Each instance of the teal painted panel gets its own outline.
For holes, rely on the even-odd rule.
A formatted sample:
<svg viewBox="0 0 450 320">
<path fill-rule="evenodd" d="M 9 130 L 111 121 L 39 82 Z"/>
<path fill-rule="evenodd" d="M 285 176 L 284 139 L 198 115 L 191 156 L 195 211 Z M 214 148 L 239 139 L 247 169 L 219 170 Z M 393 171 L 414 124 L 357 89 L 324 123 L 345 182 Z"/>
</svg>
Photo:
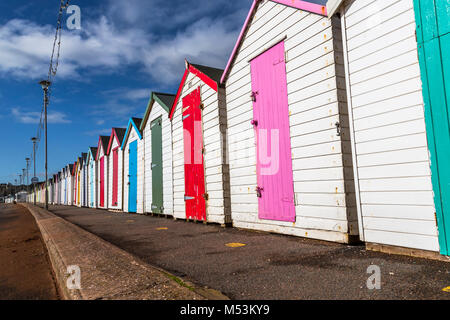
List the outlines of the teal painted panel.
<svg viewBox="0 0 450 320">
<path fill-rule="evenodd" d="M 419 44 L 430 40 L 438 36 L 437 19 L 436 13 L 435 0 L 419 1 L 421 0 L 414 0 L 414 4 L 415 10 L 416 21 L 417 39 Z"/>
<path fill-rule="evenodd" d="M 427 135 L 430 153 L 432 177 L 436 211 L 436 219 L 438 224 L 440 249 L 442 254 L 448 255 L 450 244 L 448 223 L 450 222 L 450 167 L 447 165 L 450 158 L 450 140 L 448 114 L 443 78 L 439 39 L 437 38 L 419 46 L 419 57 L 421 64 L 421 70 L 425 110 L 425 116 L 427 128 Z"/>
<path fill-rule="evenodd" d="M 450 31 L 450 0 L 435 0 L 436 2 L 436 9 L 438 25 L 438 34 L 441 36 L 449 33 Z"/>
<path fill-rule="evenodd" d="M 441 59 L 443 74 L 443 81 L 445 104 L 446 109 L 447 113 L 448 124 L 450 124 L 450 33 L 439 37 L 439 41 L 441 50 Z M 450 204 L 450 200 L 447 196 L 446 200 L 446 208 L 444 211 L 444 227 L 446 235 L 446 242 L 447 250 L 446 254 L 450 256 L 450 208 L 448 205 Z M 443 166 L 446 171 L 446 186 L 445 184 L 446 195 L 450 197 L 450 146 L 447 144 L 447 159 L 442 159 L 443 163 Z M 450 131 L 447 131 L 447 134 L 450 135 Z"/>
<path fill-rule="evenodd" d="M 450 48 L 450 34 L 442 34 L 442 30 L 448 30 L 448 7 L 450 0 L 436 0 L 424 1 L 414 0 L 417 29 L 419 58 L 420 62 L 423 91 L 427 136 L 430 154 L 433 189 L 436 212 L 436 218 L 438 226 L 440 251 L 445 255 L 450 255 L 450 124 L 450 58 L 449 54 Z"/>
</svg>

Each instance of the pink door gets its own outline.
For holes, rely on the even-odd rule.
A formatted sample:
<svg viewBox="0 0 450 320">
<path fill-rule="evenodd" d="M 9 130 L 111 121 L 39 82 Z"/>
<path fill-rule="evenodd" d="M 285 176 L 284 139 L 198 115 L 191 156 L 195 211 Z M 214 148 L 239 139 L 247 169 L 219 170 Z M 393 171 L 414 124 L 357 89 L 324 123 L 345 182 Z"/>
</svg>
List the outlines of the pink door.
<svg viewBox="0 0 450 320">
<path fill-rule="evenodd" d="M 112 198 L 112 206 L 117 206 L 118 204 L 118 157 L 119 147 L 117 147 L 117 148 L 113 150 L 113 188 L 112 193 L 113 191 Z"/>
<path fill-rule="evenodd" d="M 254 116 L 253 124 L 256 132 L 257 148 L 257 180 L 258 186 L 256 192 L 258 197 L 259 211 L 259 219 L 295 222 L 295 210 L 292 163 L 287 88 L 284 41 L 276 45 L 251 61 L 252 93 Z"/>
<path fill-rule="evenodd" d="M 105 185 L 104 186 L 105 163 L 104 158 L 103 156 L 100 160 L 100 207 L 105 207 L 105 200 L 104 191 Z"/>
</svg>

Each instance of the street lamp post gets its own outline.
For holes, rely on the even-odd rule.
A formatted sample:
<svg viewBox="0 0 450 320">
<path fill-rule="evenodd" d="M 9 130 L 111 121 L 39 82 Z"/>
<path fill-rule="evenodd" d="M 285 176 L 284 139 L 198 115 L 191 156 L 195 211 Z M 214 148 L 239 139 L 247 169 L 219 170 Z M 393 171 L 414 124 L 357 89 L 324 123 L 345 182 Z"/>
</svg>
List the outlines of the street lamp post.
<svg viewBox="0 0 450 320">
<path fill-rule="evenodd" d="M 13 194 L 15 200 L 15 198 L 17 190 L 17 187 L 16 186 L 18 185 L 18 181 L 19 180 L 15 179 L 15 184 Z"/>
<path fill-rule="evenodd" d="M 27 192 L 29 192 L 29 172 L 30 162 L 30 158 L 27 157 L 25 160 L 26 160 L 26 169 L 27 185 Z"/>
<path fill-rule="evenodd" d="M 29 184 L 29 172 L 30 162 L 30 158 L 27 157 L 25 160 L 26 160 L 26 167 L 27 183 L 27 187 Z"/>
<path fill-rule="evenodd" d="M 45 116 L 44 120 L 45 128 L 45 209 L 48 210 L 48 178 L 48 149 L 47 128 L 47 117 L 48 95 L 48 91 L 49 87 L 51 84 L 51 82 L 47 80 L 44 80 L 39 83 L 41 85 L 44 92 L 44 110 Z"/>
<path fill-rule="evenodd" d="M 22 169 L 23 175 L 22 173 L 23 181 L 23 185 L 27 184 L 26 183 L 26 169 Z"/>
<path fill-rule="evenodd" d="M 33 180 L 34 198 L 34 205 L 36 205 L 36 182 L 34 179 L 35 177 L 36 179 L 36 146 L 37 138 L 35 137 L 31 138 L 31 139 L 33 143 L 33 160 L 34 170 Z"/>
</svg>

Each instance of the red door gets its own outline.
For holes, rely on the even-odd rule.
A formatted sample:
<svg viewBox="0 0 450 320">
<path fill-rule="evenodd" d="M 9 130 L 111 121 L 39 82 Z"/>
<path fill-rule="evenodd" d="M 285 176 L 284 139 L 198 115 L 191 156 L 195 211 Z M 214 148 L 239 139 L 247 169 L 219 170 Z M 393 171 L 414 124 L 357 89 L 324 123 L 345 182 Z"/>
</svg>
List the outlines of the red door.
<svg viewBox="0 0 450 320">
<path fill-rule="evenodd" d="M 186 215 L 187 219 L 206 221 L 206 204 L 203 150 L 203 137 L 201 104 L 200 87 L 184 98 L 183 99 L 183 108 L 182 112 L 184 133 L 184 146 L 185 168 L 185 193 Z"/>
<path fill-rule="evenodd" d="M 113 191 L 112 198 L 112 206 L 117 206 L 118 204 L 118 155 L 119 147 L 117 147 L 117 148 L 113 150 L 113 188 L 112 193 Z"/>
<path fill-rule="evenodd" d="M 105 207 L 104 198 L 104 168 L 104 158 L 103 156 L 100 160 L 100 207 Z"/>
</svg>

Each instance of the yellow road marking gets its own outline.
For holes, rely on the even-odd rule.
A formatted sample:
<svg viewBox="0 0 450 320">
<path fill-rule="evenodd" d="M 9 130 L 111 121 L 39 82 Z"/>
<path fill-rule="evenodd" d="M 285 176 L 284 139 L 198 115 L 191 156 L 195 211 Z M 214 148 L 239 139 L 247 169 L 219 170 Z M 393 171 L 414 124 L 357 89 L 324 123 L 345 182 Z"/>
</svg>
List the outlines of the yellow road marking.
<svg viewBox="0 0 450 320">
<path fill-rule="evenodd" d="M 450 286 L 447 287 L 443 289 L 442 290 L 442 291 L 450 293 Z"/>
<path fill-rule="evenodd" d="M 225 245 L 228 247 L 235 248 L 242 247 L 246 246 L 246 244 L 238 243 L 229 243 Z"/>
<path fill-rule="evenodd" d="M 132 220 L 127 220 L 126 223 L 133 223 L 136 221 Z"/>
<path fill-rule="evenodd" d="M 155 230 L 168 230 L 168 228 L 164 227 L 160 227 L 162 228 L 158 228 Z"/>
</svg>

